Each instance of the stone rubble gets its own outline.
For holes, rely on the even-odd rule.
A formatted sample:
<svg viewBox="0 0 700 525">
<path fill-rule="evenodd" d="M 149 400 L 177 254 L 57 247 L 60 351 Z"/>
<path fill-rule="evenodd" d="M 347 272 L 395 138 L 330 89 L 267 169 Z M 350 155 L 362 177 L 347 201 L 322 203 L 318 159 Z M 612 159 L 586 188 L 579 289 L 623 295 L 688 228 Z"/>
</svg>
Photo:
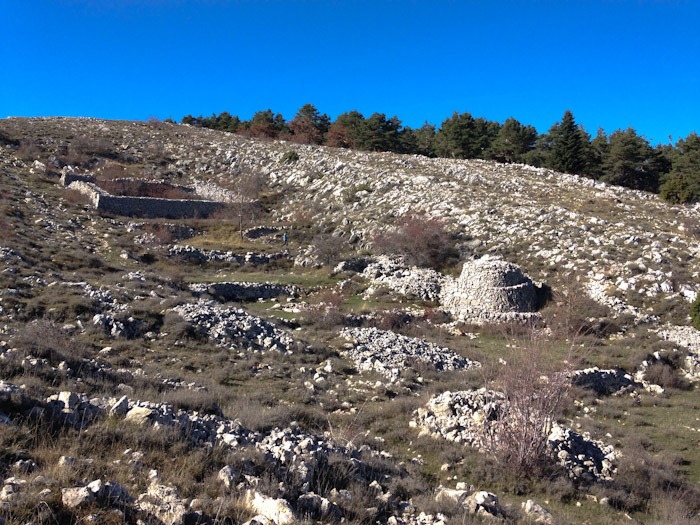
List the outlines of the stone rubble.
<svg viewBox="0 0 700 525">
<path fill-rule="evenodd" d="M 412 422 L 412 426 L 420 428 L 433 437 L 466 444 L 484 451 L 491 450 L 488 437 L 490 424 L 498 418 L 506 401 L 502 393 L 482 388 L 477 390 L 451 392 L 447 391 L 430 399 L 425 407 L 418 409 Z M 572 479 L 591 481 L 612 479 L 615 473 L 618 454 L 613 447 L 594 440 L 555 423 L 547 438 L 553 456 L 559 464 L 565 468 Z"/>
<path fill-rule="evenodd" d="M 275 261 L 282 260 L 290 260 L 290 254 L 286 251 L 268 254 L 248 252 L 244 255 L 237 254 L 231 251 L 209 250 L 200 249 L 185 245 L 174 245 L 169 248 L 169 256 L 189 263 L 203 264 L 204 263 L 227 263 L 236 264 L 241 266 L 246 265 L 258 266 L 268 264 Z"/>
<path fill-rule="evenodd" d="M 216 283 L 199 283 L 190 285 L 190 289 L 197 297 L 207 294 L 212 297 L 226 301 L 262 301 L 283 296 L 293 298 L 299 296 L 300 292 L 299 288 L 295 286 L 270 283 L 236 282 L 218 282 Z"/>
<path fill-rule="evenodd" d="M 684 368 L 685 377 L 690 381 L 695 383 L 700 382 L 700 332 L 694 328 L 689 326 L 680 326 L 666 325 L 657 330 L 657 334 L 660 338 L 673 342 L 686 350 L 688 354 L 685 359 Z"/>
<path fill-rule="evenodd" d="M 366 291 L 365 295 L 371 295 L 374 289 L 384 286 L 399 294 L 406 296 L 413 296 L 426 301 L 439 301 L 445 277 L 440 273 L 430 269 L 414 267 L 407 267 L 398 257 L 378 256 L 366 265 L 361 275 L 371 281 L 373 287 Z M 336 270 L 342 270 L 346 266 L 338 266 Z"/>
<path fill-rule="evenodd" d="M 410 369 L 415 362 L 428 365 L 439 371 L 444 370 L 471 369 L 481 367 L 480 363 L 462 357 L 447 348 L 442 348 L 432 343 L 420 339 L 407 337 L 393 332 L 370 327 L 371 328 L 346 328 L 341 331 L 341 336 L 353 341 L 342 350 L 343 355 L 352 361 L 360 371 L 375 371 L 383 375 L 393 382 L 399 380 L 406 369 Z"/>
<path fill-rule="evenodd" d="M 211 300 L 200 300 L 195 303 L 188 303 L 176 306 L 173 310 L 204 333 L 218 345 L 232 350 L 293 352 L 300 349 L 300 345 L 286 332 L 260 318 L 251 315 L 241 309 L 227 308 Z"/>
</svg>

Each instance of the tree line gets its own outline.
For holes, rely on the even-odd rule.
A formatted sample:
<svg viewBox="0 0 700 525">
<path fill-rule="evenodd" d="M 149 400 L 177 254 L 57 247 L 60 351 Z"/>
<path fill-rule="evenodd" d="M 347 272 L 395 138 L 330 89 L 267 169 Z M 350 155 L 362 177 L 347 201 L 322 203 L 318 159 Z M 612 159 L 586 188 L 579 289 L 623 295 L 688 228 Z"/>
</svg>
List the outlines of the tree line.
<svg viewBox="0 0 700 525">
<path fill-rule="evenodd" d="M 355 149 L 365 151 L 417 154 L 433 157 L 494 160 L 507 163 L 522 163 L 585 176 L 611 184 L 657 193 L 670 203 L 692 203 L 700 201 L 700 137 L 694 132 L 674 143 L 653 146 L 632 128 L 616 130 L 608 136 L 601 127 L 594 138 L 578 123 L 569 109 L 546 133 L 539 134 L 533 126 L 523 124 L 512 117 L 501 123 L 459 112 L 444 120 L 439 128 L 427 122 L 419 128 L 405 127 L 397 116 L 388 118 L 382 113 L 375 113 L 366 118 L 356 110 L 343 113 L 333 121 L 311 104 L 304 104 L 289 123 L 280 113 L 275 114 L 269 109 L 256 112 L 248 122 L 226 112 L 206 117 L 188 115 L 182 118 L 181 123 L 261 138 L 286 140 L 298 143 Z"/>
</svg>

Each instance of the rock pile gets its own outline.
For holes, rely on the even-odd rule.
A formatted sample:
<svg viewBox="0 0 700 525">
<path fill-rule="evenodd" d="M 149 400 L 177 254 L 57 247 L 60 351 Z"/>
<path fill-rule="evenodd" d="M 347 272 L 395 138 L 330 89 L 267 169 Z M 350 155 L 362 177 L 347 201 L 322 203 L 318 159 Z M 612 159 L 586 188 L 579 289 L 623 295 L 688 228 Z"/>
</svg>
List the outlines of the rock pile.
<svg viewBox="0 0 700 525">
<path fill-rule="evenodd" d="M 299 295 L 299 290 L 296 286 L 270 283 L 228 282 L 221 282 L 219 283 L 200 283 L 191 285 L 190 288 L 196 296 L 207 294 L 215 298 L 225 301 L 249 301 L 266 300 L 281 296 L 296 297 Z"/>
<path fill-rule="evenodd" d="M 269 254 L 257 254 L 250 251 L 244 255 L 237 254 L 231 251 L 209 250 L 200 249 L 185 245 L 175 245 L 169 248 L 169 256 L 189 263 L 201 264 L 206 263 L 230 263 L 240 265 L 250 265 L 255 266 L 267 264 L 282 259 L 289 259 L 289 254 L 287 251 Z"/>
<path fill-rule="evenodd" d="M 376 371 L 393 381 L 398 380 L 406 369 L 410 369 L 413 365 L 418 363 L 430 366 L 438 370 L 450 370 L 476 368 L 481 366 L 479 362 L 469 360 L 458 355 L 447 348 L 442 348 L 432 343 L 419 339 L 407 337 L 390 331 L 386 331 L 375 328 L 345 328 L 340 335 L 352 341 L 343 351 L 344 356 L 354 362 L 359 371 Z"/>
<path fill-rule="evenodd" d="M 694 382 L 700 382 L 700 332 L 694 328 L 689 326 L 681 326 L 665 325 L 656 333 L 663 339 L 671 341 L 688 351 L 688 354 L 685 359 L 684 368 L 685 375 L 688 380 Z"/>
<path fill-rule="evenodd" d="M 503 409 L 507 401 L 502 393 L 483 388 L 476 390 L 453 392 L 448 391 L 432 398 L 424 408 L 419 408 L 411 425 L 421 428 L 431 436 L 469 445 L 485 451 L 492 450 L 492 425 L 505 413 Z M 612 479 L 618 454 L 613 447 L 591 439 L 555 423 L 547 437 L 553 459 L 565 468 L 572 479 L 590 481 Z"/>
<path fill-rule="evenodd" d="M 397 257 L 379 256 L 367 265 L 362 272 L 363 276 L 372 282 L 373 288 L 384 286 L 404 296 L 413 296 L 426 301 L 439 301 L 443 284 L 445 279 L 443 275 L 431 269 L 413 267 L 409 268 Z M 366 292 L 371 295 L 371 289 Z"/>
<path fill-rule="evenodd" d="M 291 352 L 299 349 L 297 343 L 289 334 L 263 319 L 251 315 L 240 309 L 226 308 L 213 301 L 201 300 L 195 303 L 189 303 L 177 306 L 173 310 L 219 345 L 234 350 Z"/>
<path fill-rule="evenodd" d="M 489 319 L 515 313 L 520 314 L 534 312 L 538 304 L 538 295 L 536 286 L 516 265 L 497 259 L 486 257 L 472 261 L 465 262 L 459 279 L 447 285 L 442 296 L 444 306 L 460 319 Z"/>
<path fill-rule="evenodd" d="M 574 371 L 572 375 L 572 383 L 577 386 L 594 391 L 597 395 L 610 395 L 627 391 L 632 388 L 641 387 L 642 385 L 636 382 L 631 375 L 620 369 L 616 369 L 602 370 L 595 367 L 586 369 Z"/>
</svg>

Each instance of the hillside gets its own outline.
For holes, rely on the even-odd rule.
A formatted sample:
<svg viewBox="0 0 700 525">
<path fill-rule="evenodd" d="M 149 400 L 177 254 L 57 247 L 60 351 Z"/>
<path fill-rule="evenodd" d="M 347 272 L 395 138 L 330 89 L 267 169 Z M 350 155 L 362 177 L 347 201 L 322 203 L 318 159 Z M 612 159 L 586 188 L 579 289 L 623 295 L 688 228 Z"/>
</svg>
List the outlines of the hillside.
<svg viewBox="0 0 700 525">
<path fill-rule="evenodd" d="M 222 132 L 173 124 L 51 118 L 0 120 L 0 256 L 3 261 L 0 294 L 0 409 L 2 440 L 0 512 L 6 523 L 465 523 L 498 520 L 508 523 L 695 523 L 698 517 L 700 470 L 697 382 L 700 378 L 700 340 L 690 325 L 689 306 L 698 294 L 698 208 L 667 205 L 655 196 L 526 165 L 376 153 L 250 139 Z M 411 256 L 423 253 L 422 238 L 438 230 L 443 255 L 436 269 L 412 267 Z M 398 245 L 408 258 L 391 256 Z"/>
</svg>

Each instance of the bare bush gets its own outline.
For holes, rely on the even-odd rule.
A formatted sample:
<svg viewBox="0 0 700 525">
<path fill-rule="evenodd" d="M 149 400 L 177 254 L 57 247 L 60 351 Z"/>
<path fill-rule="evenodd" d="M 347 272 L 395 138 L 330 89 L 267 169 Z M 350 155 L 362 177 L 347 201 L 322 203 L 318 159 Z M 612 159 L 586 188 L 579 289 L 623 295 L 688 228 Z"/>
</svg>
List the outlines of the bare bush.
<svg viewBox="0 0 700 525">
<path fill-rule="evenodd" d="M 559 289 L 553 293 L 552 301 L 541 313 L 554 338 L 567 339 L 574 337 L 587 336 L 602 337 L 617 330 L 616 325 L 610 321 L 610 312 L 608 308 L 590 298 L 581 285 L 572 275 L 565 277 L 564 283 Z"/>
<path fill-rule="evenodd" d="M 314 306 L 306 312 L 305 319 L 321 328 L 329 329 L 343 324 L 345 317 L 340 308 L 346 299 L 345 294 L 332 290 L 324 290 L 316 295 L 314 299 Z"/>
<path fill-rule="evenodd" d="M 549 342 L 533 329 L 527 339 L 512 340 L 506 362 L 497 374 L 496 382 L 498 388 L 505 396 L 505 403 L 497 410 L 493 422 L 485 427 L 485 440 L 496 453 L 497 460 L 515 475 L 525 477 L 545 474 L 554 463 L 551 457 L 551 449 L 548 444 L 548 436 L 563 409 L 571 384 L 568 373 L 570 365 L 567 361 L 561 362 L 551 357 Z"/>
<path fill-rule="evenodd" d="M 409 264 L 440 269 L 448 265 L 451 260 L 458 258 L 458 254 L 452 237 L 446 228 L 445 222 L 439 219 L 429 218 L 423 213 L 410 213 L 402 218 L 398 225 L 392 230 L 379 233 L 374 236 L 373 243 L 383 253 L 402 255 Z"/>
<path fill-rule="evenodd" d="M 342 252 L 345 246 L 345 243 L 342 238 L 328 234 L 321 234 L 313 238 L 312 242 L 313 252 L 314 256 L 326 266 L 332 266 L 340 260 Z"/>
</svg>

